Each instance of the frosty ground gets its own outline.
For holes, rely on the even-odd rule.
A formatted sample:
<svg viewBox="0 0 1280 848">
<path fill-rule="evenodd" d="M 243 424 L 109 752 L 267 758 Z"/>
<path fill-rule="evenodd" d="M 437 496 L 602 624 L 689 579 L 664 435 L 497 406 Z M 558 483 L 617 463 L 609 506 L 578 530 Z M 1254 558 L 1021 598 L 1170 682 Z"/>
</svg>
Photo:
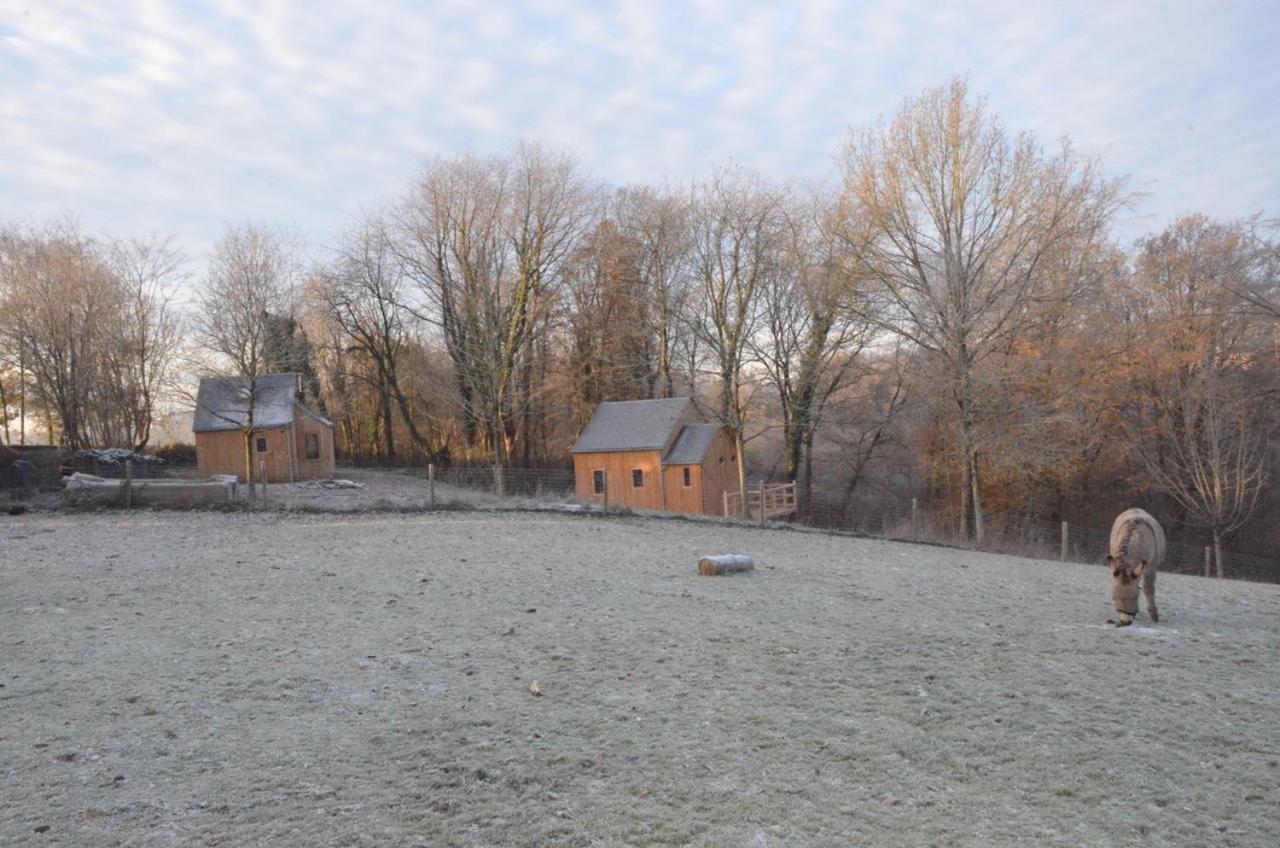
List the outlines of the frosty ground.
<svg viewBox="0 0 1280 848">
<path fill-rule="evenodd" d="M 865 845 L 1272 846 L 1280 843 L 1280 587 L 1173 576 L 1160 577 L 1161 623 L 1114 630 L 1104 569 L 867 540 L 656 519 L 483 512 L 400 515 L 112 513 L 0 517 L 0 845 L 703 846 Z M 695 573 L 700 554 L 751 553 L 761 565 L 753 574 L 712 578 Z"/>
</svg>

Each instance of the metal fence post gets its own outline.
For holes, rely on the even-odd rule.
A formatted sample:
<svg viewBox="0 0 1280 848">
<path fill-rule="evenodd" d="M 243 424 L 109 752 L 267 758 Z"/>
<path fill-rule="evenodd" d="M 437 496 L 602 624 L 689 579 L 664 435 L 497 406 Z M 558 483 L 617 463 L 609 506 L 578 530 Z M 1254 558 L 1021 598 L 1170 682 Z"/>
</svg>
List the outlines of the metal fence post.
<svg viewBox="0 0 1280 848">
<path fill-rule="evenodd" d="M 1204 549 L 1204 577 L 1211 577 L 1211 550 L 1207 545 Z"/>
<path fill-rule="evenodd" d="M 603 489 L 602 495 L 603 497 L 603 510 L 607 512 L 609 508 L 609 491 L 608 472 L 607 469 L 602 471 Z"/>
<path fill-rule="evenodd" d="M 764 480 L 762 480 L 759 488 L 760 512 L 759 522 L 762 527 L 766 525 L 766 507 L 765 502 L 766 492 Z"/>
<path fill-rule="evenodd" d="M 913 540 L 918 540 L 920 535 L 919 530 L 918 505 L 918 499 L 913 497 L 911 501 L 911 531 Z"/>
<path fill-rule="evenodd" d="M 1061 536 L 1060 561 L 1066 561 L 1068 554 L 1069 534 L 1068 521 L 1061 521 Z"/>
<path fill-rule="evenodd" d="M 133 473 L 133 464 L 131 460 L 126 460 L 124 464 L 124 482 L 123 482 L 125 506 L 132 507 L 133 503 L 132 481 Z"/>
<path fill-rule="evenodd" d="M 496 496 L 500 498 L 504 496 L 504 490 L 503 467 L 500 465 L 495 465 L 494 470 L 494 478 L 495 492 Z"/>
<path fill-rule="evenodd" d="M 260 462 L 259 470 L 260 474 L 261 500 L 263 506 L 267 505 L 268 498 L 267 487 L 266 461 L 264 460 Z"/>
<path fill-rule="evenodd" d="M 434 463 L 428 463 L 428 470 L 429 498 L 430 508 L 434 509 L 436 505 L 435 490 L 435 484 L 434 480 L 435 474 L 435 468 Z"/>
</svg>

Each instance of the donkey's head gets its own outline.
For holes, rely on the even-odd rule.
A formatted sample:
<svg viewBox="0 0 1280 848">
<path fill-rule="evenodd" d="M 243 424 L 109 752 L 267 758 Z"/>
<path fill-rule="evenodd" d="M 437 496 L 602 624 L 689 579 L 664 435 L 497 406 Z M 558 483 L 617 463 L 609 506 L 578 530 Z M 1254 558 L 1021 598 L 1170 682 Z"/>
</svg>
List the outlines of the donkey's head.
<svg viewBox="0 0 1280 848">
<path fill-rule="evenodd" d="M 1131 561 L 1124 557 L 1117 558 L 1109 555 L 1105 560 L 1113 579 L 1113 600 L 1117 615 L 1117 626 L 1126 626 L 1132 623 L 1133 618 L 1137 613 L 1140 581 L 1147 564 L 1146 560 Z"/>
</svg>

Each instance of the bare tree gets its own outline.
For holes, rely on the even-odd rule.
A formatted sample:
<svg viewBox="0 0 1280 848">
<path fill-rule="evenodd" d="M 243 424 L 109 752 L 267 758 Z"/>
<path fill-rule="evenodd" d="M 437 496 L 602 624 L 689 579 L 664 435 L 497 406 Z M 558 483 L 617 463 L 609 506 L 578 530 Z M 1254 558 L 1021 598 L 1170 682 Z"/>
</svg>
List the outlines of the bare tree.
<svg viewBox="0 0 1280 848">
<path fill-rule="evenodd" d="M 440 330 L 454 368 L 469 433 L 478 436 L 500 461 L 510 461 L 517 443 L 522 440 L 532 391 L 535 330 L 544 324 L 556 298 L 562 264 L 595 214 L 593 195 L 570 158 L 525 145 L 508 158 L 487 160 L 468 155 L 432 163 L 400 216 L 400 254 L 407 271 L 418 285 L 424 302 L 415 312 Z"/>
<path fill-rule="evenodd" d="M 572 387 L 581 407 L 579 417 L 582 424 L 599 403 L 606 401 L 650 398 L 658 373 L 649 315 L 648 289 L 643 286 L 638 269 L 640 246 L 621 231 L 613 218 L 607 218 L 583 239 L 566 264 L 564 274 L 568 312 L 566 319 L 570 339 L 569 356 L 574 378 Z"/>
<path fill-rule="evenodd" d="M 378 217 L 371 217 L 344 241 L 327 285 L 322 288 L 320 296 L 328 313 L 351 341 L 349 346 L 368 357 L 375 369 L 375 382 L 384 443 L 384 459 L 394 461 L 396 455 L 392 409 L 394 403 L 415 445 L 431 455 L 433 448 L 429 434 L 422 433 L 402 383 L 402 358 L 412 341 L 409 323 L 412 315 L 406 307 L 409 283 L 394 248 L 386 222 Z"/>
<path fill-rule="evenodd" d="M 860 282 L 846 257 L 841 255 L 840 244 L 827 220 L 832 210 L 818 197 L 784 210 L 784 225 L 776 273 L 769 276 L 761 293 L 762 327 L 749 341 L 756 360 L 762 364 L 778 396 L 783 434 L 783 457 L 787 479 L 800 481 L 799 493 L 802 508 L 808 503 L 812 489 L 812 455 L 814 439 L 829 400 L 855 378 L 864 364 L 862 354 L 873 339 L 874 327 L 856 301 L 861 297 Z"/>
<path fill-rule="evenodd" d="M 242 433 L 247 482 L 252 493 L 254 485 L 252 450 L 259 379 L 267 372 L 271 312 L 289 309 L 288 297 L 296 271 L 296 262 L 292 248 L 281 235 L 255 224 L 228 229 L 216 246 L 203 289 L 199 294 L 199 312 L 194 325 L 199 343 L 246 383 L 247 413 L 243 421 L 236 421 Z"/>
<path fill-rule="evenodd" d="M 691 249 L 688 199 L 669 190 L 658 191 L 642 187 L 621 190 L 614 202 L 619 229 L 635 244 L 635 262 L 638 281 L 650 308 L 644 312 L 653 341 L 655 361 L 648 395 L 669 398 L 679 390 L 693 391 L 693 374 L 679 374 L 678 352 L 689 344 L 682 317 L 687 309 L 691 295 L 689 262 Z"/>
<path fill-rule="evenodd" d="M 1135 335 L 1136 353 L 1132 433 L 1151 478 L 1212 533 L 1219 577 L 1223 574 L 1222 539 L 1251 519 L 1267 480 L 1277 398 L 1273 317 L 1240 307 L 1240 297 L 1264 298 L 1272 264 L 1249 223 L 1222 224 L 1197 215 L 1177 219 L 1164 232 L 1140 241 L 1131 282 L 1132 296 L 1142 298 L 1145 307 Z"/>
<path fill-rule="evenodd" d="M 120 307 L 119 290 L 97 244 L 81 233 L 76 223 L 64 221 L 6 238 L 0 265 L 0 295 L 4 300 L 5 336 L 17 345 L 22 368 L 45 415 L 48 435 L 71 449 L 87 448 L 95 437 L 92 429 L 93 397 L 101 395 L 104 341 Z"/>
<path fill-rule="evenodd" d="M 142 450 L 149 442 L 157 404 L 172 386 L 176 361 L 183 338 L 183 326 L 175 302 L 178 285 L 186 278 L 182 271 L 182 256 L 169 239 L 154 237 L 117 240 L 111 244 L 109 259 L 111 267 L 121 289 L 121 306 L 113 352 L 120 360 L 121 405 L 125 415 L 125 430 L 134 450 Z"/>
<path fill-rule="evenodd" d="M 760 324 L 762 296 L 778 271 L 785 233 L 782 196 L 756 177 L 739 170 L 717 170 L 710 179 L 695 186 L 691 218 L 692 233 L 692 263 L 697 283 L 687 318 L 692 331 L 704 345 L 717 381 L 715 413 L 733 435 L 738 462 L 742 510 L 746 513 L 745 435 L 749 398 L 745 368 L 750 351 L 750 343 Z"/>
<path fill-rule="evenodd" d="M 1063 296 L 1045 266 L 1105 238 L 1105 227 L 1122 199 L 1121 184 L 1103 177 L 1096 162 L 1081 159 L 1065 141 L 1059 153 L 1047 157 L 1029 134 L 1012 137 L 981 100 L 971 99 L 965 81 L 958 79 L 907 102 L 892 121 L 849 139 L 843 161 L 846 210 L 869 237 L 852 238 L 864 269 L 880 285 L 884 310 L 871 313 L 876 321 L 946 363 L 947 392 L 957 417 L 962 463 L 962 514 L 979 541 L 983 534 L 980 440 L 974 373 L 977 365 L 1042 316 L 1046 300 Z"/>
</svg>

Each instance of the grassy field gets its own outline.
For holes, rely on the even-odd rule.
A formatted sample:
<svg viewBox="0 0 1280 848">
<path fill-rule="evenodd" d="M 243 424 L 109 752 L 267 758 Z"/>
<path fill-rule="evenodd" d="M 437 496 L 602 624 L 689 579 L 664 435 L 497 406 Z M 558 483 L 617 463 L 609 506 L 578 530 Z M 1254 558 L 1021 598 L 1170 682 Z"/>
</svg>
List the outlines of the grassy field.
<svg viewBox="0 0 1280 848">
<path fill-rule="evenodd" d="M 976 846 L 1274 846 L 1280 843 L 1280 587 L 1162 575 L 1158 590 L 1163 621 L 1114 630 L 1105 570 L 904 544 L 656 519 L 484 513 L 364 516 L 121 512 L 0 518 L 0 845 L 683 846 L 971 845 Z M 757 557 L 755 573 L 713 579 L 695 574 L 698 556 L 729 551 Z"/>
</svg>

